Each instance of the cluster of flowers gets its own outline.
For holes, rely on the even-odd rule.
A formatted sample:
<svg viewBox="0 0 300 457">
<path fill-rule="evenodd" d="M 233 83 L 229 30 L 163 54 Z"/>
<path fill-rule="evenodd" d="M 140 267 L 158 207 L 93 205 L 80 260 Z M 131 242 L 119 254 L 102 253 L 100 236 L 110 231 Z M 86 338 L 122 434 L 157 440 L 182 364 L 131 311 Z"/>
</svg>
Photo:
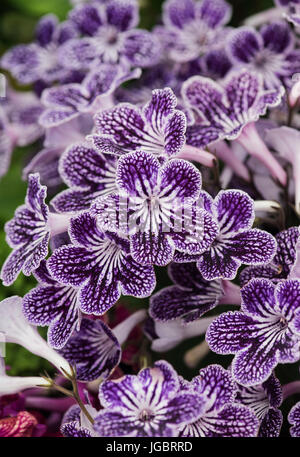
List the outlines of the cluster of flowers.
<svg viewBox="0 0 300 457">
<path fill-rule="evenodd" d="M 138 28 L 139 14 L 136 0 L 97 0 L 76 3 L 62 24 L 52 15 L 44 16 L 37 25 L 35 43 L 16 46 L 2 56 L 1 67 L 20 84 L 32 84 L 32 92 L 17 92 L 9 87 L 0 109 L 0 175 L 7 173 L 14 147 L 44 142 L 41 150 L 27 160 L 22 177 L 29 180 L 25 202 L 5 226 L 7 242 L 13 250 L 0 269 L 3 286 L 12 286 L 20 273 L 37 278 L 38 285 L 23 297 L 13 296 L 0 302 L 0 330 L 8 342 L 16 343 L 51 362 L 58 370 L 57 376 L 14 377 L 6 375 L 4 361 L 0 373 L 0 436 L 39 436 L 50 431 L 67 436 L 172 436 L 278 437 L 284 420 L 279 406 L 288 397 L 300 392 L 300 378 L 282 387 L 274 371 L 278 364 L 291 364 L 300 361 L 300 135 L 299 98 L 300 50 L 299 45 L 300 1 L 277 0 L 274 8 L 248 19 L 240 28 L 230 28 L 231 6 L 224 0 L 165 0 L 160 24 L 149 31 Z M 235 355 L 229 367 L 215 364 L 204 367 L 188 382 L 165 360 L 150 363 L 147 348 L 165 354 L 184 340 L 199 336 L 199 342 L 178 365 L 199 366 L 207 352 Z M 130 313 L 120 300 L 123 295 L 149 299 L 150 307 Z M 300 436 L 300 402 L 294 405 L 288 416 L 291 436 Z M 157 267 L 167 267 L 172 285 L 162 288 L 156 279 Z M 48 326 L 47 342 L 38 334 L 37 326 Z M 48 396 L 48 388 L 67 394 L 67 398 Z M 237 306 L 237 311 L 218 312 L 219 305 Z M 47 422 L 38 410 L 48 410 Z"/>
</svg>

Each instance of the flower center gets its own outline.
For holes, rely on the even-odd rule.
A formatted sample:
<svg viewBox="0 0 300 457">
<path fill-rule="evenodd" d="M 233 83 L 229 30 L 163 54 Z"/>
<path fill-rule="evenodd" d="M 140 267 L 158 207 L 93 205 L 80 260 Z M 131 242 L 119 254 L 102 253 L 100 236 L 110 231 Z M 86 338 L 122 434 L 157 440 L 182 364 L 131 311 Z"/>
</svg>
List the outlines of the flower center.
<svg viewBox="0 0 300 457">
<path fill-rule="evenodd" d="M 155 416 L 153 412 L 152 411 L 147 409 L 143 409 L 140 413 L 139 416 L 139 420 L 143 422 L 147 422 L 151 421 L 154 417 Z"/>
<path fill-rule="evenodd" d="M 288 327 L 288 323 L 285 317 L 283 316 L 281 316 L 279 322 L 279 324 L 282 329 L 286 329 Z"/>
</svg>

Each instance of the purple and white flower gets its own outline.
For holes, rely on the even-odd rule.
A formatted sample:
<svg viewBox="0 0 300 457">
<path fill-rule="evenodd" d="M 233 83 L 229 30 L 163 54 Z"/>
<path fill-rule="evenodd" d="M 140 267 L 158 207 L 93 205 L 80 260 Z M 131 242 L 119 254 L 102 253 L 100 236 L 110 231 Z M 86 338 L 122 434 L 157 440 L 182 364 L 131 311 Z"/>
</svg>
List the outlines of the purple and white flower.
<svg viewBox="0 0 300 457">
<path fill-rule="evenodd" d="M 169 275 L 175 285 L 169 286 L 159 291 L 150 298 L 150 304 L 149 315 L 156 321 L 160 321 L 165 322 L 180 318 L 187 323 L 200 318 L 204 314 L 214 308 L 220 303 L 240 304 L 240 292 L 239 287 L 227 281 L 221 282 L 221 280 L 205 281 L 199 272 L 195 263 L 177 263 L 173 262 L 168 266 Z"/>
<path fill-rule="evenodd" d="M 82 36 L 71 40 L 64 46 L 60 49 L 60 57 L 69 68 L 75 69 L 90 68 L 102 62 L 111 63 L 115 63 L 124 62 L 130 65 L 144 67 L 151 66 L 160 59 L 160 45 L 158 40 L 152 33 L 145 30 L 135 28 L 139 22 L 138 9 L 138 5 L 136 0 L 112 0 L 107 3 L 100 5 L 94 2 L 90 4 L 80 5 L 71 11 L 69 18 Z"/>
<path fill-rule="evenodd" d="M 60 430 L 64 437 L 83 438 L 88 438 L 98 436 L 96 432 L 94 431 L 91 422 L 87 418 L 78 405 L 72 405 L 67 411 L 64 415 L 60 429 Z M 93 419 L 97 414 L 97 410 L 90 405 L 86 403 L 85 408 Z"/>
<path fill-rule="evenodd" d="M 68 21 L 59 24 L 56 16 L 50 14 L 43 17 L 39 22 L 36 29 L 36 42 L 29 44 L 16 46 L 5 53 L 1 60 L 1 67 L 9 71 L 21 84 L 29 84 L 41 80 L 48 84 L 65 79 L 70 75 L 70 70 L 65 67 L 58 57 L 58 52 L 61 46 L 67 41 L 74 38 L 77 34 L 76 28 Z"/>
<path fill-rule="evenodd" d="M 176 109 L 177 99 L 173 92 L 170 88 L 152 90 L 152 99 L 144 106 L 140 108 L 128 103 L 122 103 L 111 109 L 102 111 L 95 116 L 95 122 L 97 134 L 90 137 L 93 141 L 96 147 L 102 152 L 108 152 L 120 155 L 137 150 L 141 150 L 160 156 L 170 157 L 179 153 L 182 149 L 185 143 L 186 118 L 183 112 Z"/>
<path fill-rule="evenodd" d="M 48 261 L 48 267 L 54 279 L 63 284 L 79 288 L 79 305 L 82 312 L 89 314 L 102 315 L 117 302 L 121 295 L 131 295 L 139 298 L 150 296 L 155 286 L 155 274 L 152 266 L 143 266 L 137 263 L 130 255 L 129 241 L 111 232 L 101 230 L 97 224 L 97 219 L 88 213 L 83 213 L 76 217 L 71 219 L 69 234 L 73 244 L 59 247 L 52 255 Z"/>
<path fill-rule="evenodd" d="M 212 365 L 200 370 L 199 375 L 193 378 L 191 382 L 183 381 L 184 391 L 197 392 L 204 403 L 200 417 L 196 421 L 192 421 L 182 428 L 180 435 L 186 437 L 250 437 L 257 436 L 259 421 L 252 410 L 247 406 L 242 405 L 235 402 L 235 384 L 230 372 L 219 365 Z"/>
<path fill-rule="evenodd" d="M 285 280 L 275 286 L 271 281 L 264 279 L 253 279 L 241 290 L 242 298 L 241 311 L 222 314 L 210 325 L 206 335 L 206 340 L 213 351 L 220 354 L 235 354 L 232 366 L 232 373 L 237 382 L 245 386 L 254 386 L 267 380 L 278 363 L 293 363 L 299 360 L 300 356 L 300 280 Z"/>
<path fill-rule="evenodd" d="M 259 266 L 251 266 L 244 269 L 240 275 L 240 281 L 242 287 L 244 285 L 253 278 L 264 278 L 269 279 L 275 282 L 288 278 L 296 260 L 296 247 L 300 237 L 299 227 L 290 227 L 289 229 L 282 231 L 276 235 L 277 249 L 276 253 L 271 263 Z"/>
<path fill-rule="evenodd" d="M 76 366 L 77 379 L 84 381 L 90 381 L 98 379 L 102 381 L 110 376 L 113 371 L 119 364 L 121 360 L 121 345 L 126 342 L 127 337 L 135 326 L 145 319 L 146 315 L 146 310 L 141 310 L 134 313 L 111 330 L 105 323 L 99 320 L 95 321 L 87 319 L 82 319 L 80 330 L 74 333 L 65 346 L 60 350 L 60 354 L 71 364 Z"/>
<path fill-rule="evenodd" d="M 35 277 L 39 280 L 40 284 L 24 296 L 23 303 L 23 312 L 26 318 L 31 324 L 41 326 L 49 326 L 48 333 L 48 344 L 55 349 L 59 349 L 63 347 L 71 336 L 75 328 L 80 329 L 81 313 L 79 307 L 78 288 L 70 286 L 66 286 L 54 280 L 49 273 L 45 260 L 42 260 L 40 266 L 34 273 Z"/>
<path fill-rule="evenodd" d="M 74 213 L 80 211 L 89 209 L 92 202 L 97 198 L 101 196 L 106 196 L 116 191 L 116 170 L 117 162 L 116 157 L 108 154 L 102 154 L 89 143 L 84 142 L 70 145 L 62 155 L 59 162 L 59 173 L 63 181 L 69 188 L 59 193 L 52 199 L 51 203 L 57 212 L 62 213 L 68 212 Z"/>
<path fill-rule="evenodd" d="M 214 200 L 205 192 L 200 194 L 199 204 L 212 214 L 213 219 L 218 223 L 218 233 L 215 239 L 208 249 L 200 255 L 189 256 L 179 253 L 176 254 L 174 260 L 180 262 L 184 262 L 188 260 L 196 260 L 198 269 L 205 280 L 209 281 L 220 278 L 230 280 L 234 279 L 237 273 L 238 268 L 243 264 L 256 265 L 261 265 L 271 261 L 276 251 L 276 242 L 272 235 L 260 229 L 252 229 L 252 225 L 255 217 L 253 200 L 245 192 L 238 190 L 226 190 L 220 192 Z"/>
<path fill-rule="evenodd" d="M 255 413 L 260 422 L 260 427 L 258 436 L 263 437 L 277 437 L 279 436 L 283 420 L 283 416 L 279 408 L 282 402 L 282 389 L 279 381 L 273 373 L 264 383 L 247 387 L 237 384 L 236 401 L 237 401 L 251 408 Z"/>
<path fill-rule="evenodd" d="M 231 17 L 231 7 L 225 0 L 203 0 L 199 1 L 191 0 L 166 0 L 163 6 L 163 19 L 164 27 L 157 27 L 157 35 L 162 38 L 167 49 L 169 57 L 176 62 L 186 62 L 191 61 L 219 46 L 224 38 L 224 33 L 228 32 L 224 27 L 229 21 Z"/>
<path fill-rule="evenodd" d="M 43 135 L 43 129 L 38 123 L 38 119 L 43 110 L 41 103 L 35 95 L 31 93 L 17 92 L 9 89 L 7 98 L 1 102 L 0 111 L 0 177 L 6 173 L 9 167 L 12 153 L 15 146 L 25 146 L 33 142 Z"/>
<path fill-rule="evenodd" d="M 45 202 L 46 194 L 46 187 L 40 185 L 39 174 L 31 174 L 28 179 L 28 187 L 24 205 L 22 205 L 15 211 L 15 215 L 13 219 L 6 223 L 5 228 L 7 240 L 8 244 L 13 248 L 13 251 L 6 260 L 2 267 L 1 276 L 4 285 L 9 285 L 13 283 L 21 271 L 27 276 L 30 276 L 33 271 L 39 267 L 40 263 L 48 254 L 48 246 L 50 235 L 54 235 L 67 230 L 69 219 L 68 217 L 49 212 L 49 208 Z"/>
<path fill-rule="evenodd" d="M 265 90 L 262 75 L 252 73 L 247 70 L 243 69 L 236 72 L 230 72 L 221 84 L 201 76 L 195 76 L 188 79 L 182 86 L 182 97 L 189 108 L 195 111 L 197 119 L 195 123 L 187 129 L 187 144 L 200 148 L 205 147 L 212 144 L 212 151 L 214 142 L 222 140 L 236 140 L 244 146 L 247 152 L 258 158 L 270 171 L 273 177 L 279 180 L 284 186 L 286 182 L 286 173 L 258 135 L 254 124 L 261 116 L 265 115 L 267 110 L 280 104 L 284 92 L 284 88 Z"/>
<path fill-rule="evenodd" d="M 209 213 L 201 208 L 197 209 L 196 214 L 192 214 L 192 205 L 199 197 L 201 186 L 201 174 L 193 165 L 182 159 L 173 159 L 162 166 L 154 155 L 141 151 L 127 154 L 121 157 L 118 162 L 116 183 L 119 193 L 108 198 L 100 198 L 91 206 L 91 211 L 98 216 L 99 224 L 109 230 L 120 230 L 129 236 L 131 255 L 139 263 L 143 265 L 166 265 L 173 259 L 175 248 L 183 252 L 196 253 L 203 253 L 214 239 L 217 232 L 216 225 Z"/>
<path fill-rule="evenodd" d="M 178 436 L 179 428 L 191 421 L 197 419 L 201 413 L 203 406 L 203 402 L 197 393 L 181 390 L 178 376 L 174 369 L 165 361 L 160 361 L 155 363 L 154 367 L 141 370 L 137 376 L 127 375 L 115 381 L 105 381 L 100 385 L 99 398 L 103 408 L 95 418 L 94 430 L 101 436 L 126 436 L 151 437 Z"/>
<path fill-rule="evenodd" d="M 113 100 L 112 95 L 114 91 L 119 85 L 128 80 L 140 76 L 140 70 L 136 69 L 132 71 L 126 69 L 119 65 L 107 64 L 99 64 L 96 69 L 88 73 L 81 83 L 71 83 L 50 88 L 44 90 L 41 99 L 46 108 L 42 114 L 39 121 L 42 126 L 46 128 L 55 127 L 77 117 L 90 114 L 91 117 L 98 111 L 109 108 L 113 105 Z"/>
<path fill-rule="evenodd" d="M 278 88 L 283 84 L 286 86 L 291 86 L 292 76 L 300 71 L 299 60 L 300 55 L 298 50 L 295 49 L 295 40 L 291 30 L 287 23 L 281 21 L 277 21 L 262 27 L 259 32 L 252 28 L 246 26 L 239 28 L 232 32 L 228 40 L 228 47 L 230 56 L 236 66 L 244 67 L 254 72 L 262 75 L 264 82 L 266 88 Z"/>
</svg>

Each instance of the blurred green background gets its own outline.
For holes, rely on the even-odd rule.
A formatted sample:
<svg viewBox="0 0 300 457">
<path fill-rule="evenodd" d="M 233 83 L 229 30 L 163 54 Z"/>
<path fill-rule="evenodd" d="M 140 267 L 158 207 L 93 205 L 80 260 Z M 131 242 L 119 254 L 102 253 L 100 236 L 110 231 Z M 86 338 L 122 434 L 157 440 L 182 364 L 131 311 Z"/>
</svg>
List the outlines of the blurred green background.
<svg viewBox="0 0 300 457">
<path fill-rule="evenodd" d="M 67 13 L 71 6 L 68 0 L 0 0 L 0 55 L 7 49 L 13 45 L 32 41 L 37 20 L 43 15 L 51 12 L 55 14 L 62 20 L 66 17 Z M 21 178 L 24 159 L 28 152 L 32 151 L 32 147 L 15 149 L 11 167 L 7 175 L 0 180 L 0 266 L 10 251 L 5 242 L 5 235 L 3 229 L 5 222 L 13 217 L 14 212 L 17 206 L 23 203 L 26 190 L 26 184 Z M 21 347 L 9 344 L 7 348 L 6 364 L 11 366 L 10 375 L 31 375 L 39 373 L 45 368 L 49 369 L 47 363 L 30 354 Z M 230 25 L 237 26 L 248 16 L 273 6 L 273 0 L 230 0 L 233 7 L 233 17 Z M 160 20 L 162 0 L 140 0 L 141 27 L 149 29 Z M 195 337 L 167 354 L 167 359 L 171 361 L 179 372 L 190 379 L 195 373 L 183 366 L 181 361 L 186 349 L 192 347 L 200 341 Z M 34 279 L 25 277 L 21 274 L 15 283 L 10 287 L 5 288 L 0 284 L 0 300 L 12 295 L 24 295 L 36 284 Z M 281 366 L 275 371 L 283 383 L 299 379 L 299 369 L 298 364 Z M 211 355 L 204 360 L 204 364 L 218 362 L 227 367 L 231 358 Z M 147 305 L 147 300 L 139 301 L 126 298 L 124 302 L 134 307 Z M 285 401 L 284 408 L 285 415 L 296 401 L 300 399 L 296 397 Z M 160 287 L 169 281 L 165 271 L 159 271 Z M 284 425 L 283 434 L 287 434 L 287 425 Z M 45 328 L 40 331 L 45 336 Z M 157 354 L 157 359 L 164 356 Z M 38 151 L 39 145 L 35 145 Z"/>
</svg>

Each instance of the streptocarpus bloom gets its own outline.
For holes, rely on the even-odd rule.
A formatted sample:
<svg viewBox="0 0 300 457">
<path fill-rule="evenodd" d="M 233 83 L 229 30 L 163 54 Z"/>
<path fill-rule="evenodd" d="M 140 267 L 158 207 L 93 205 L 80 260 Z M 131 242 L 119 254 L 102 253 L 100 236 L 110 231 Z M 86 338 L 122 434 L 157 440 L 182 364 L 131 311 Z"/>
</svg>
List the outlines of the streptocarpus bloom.
<svg viewBox="0 0 300 457">
<path fill-rule="evenodd" d="M 160 361 L 155 363 L 154 367 L 141 370 L 137 376 L 127 375 L 115 381 L 105 381 L 100 385 L 99 398 L 103 408 L 95 418 L 94 430 L 101 436 L 126 436 L 149 437 L 178 436 L 179 428 L 189 422 L 198 418 L 202 410 L 203 403 L 197 394 L 193 392 L 181 391 L 178 376 L 174 369 L 166 361 Z"/>
<path fill-rule="evenodd" d="M 258 135 L 254 123 L 265 114 L 268 108 L 278 106 L 281 101 L 284 91 L 282 85 L 279 89 L 265 90 L 262 76 L 243 69 L 236 72 L 230 72 L 221 84 L 201 76 L 194 76 L 188 79 L 182 86 L 182 97 L 189 108 L 194 110 L 198 119 L 194 124 L 186 130 L 187 144 L 197 147 L 202 148 L 220 140 L 238 140 L 248 152 L 258 158 L 270 171 L 273 177 L 277 179 L 284 185 L 286 184 L 286 173 Z"/>
<path fill-rule="evenodd" d="M 115 182 L 116 176 L 116 157 L 106 154 L 102 154 L 88 143 L 84 142 L 78 144 L 74 144 L 67 148 L 61 157 L 59 164 L 59 173 L 65 183 L 70 188 L 57 194 L 51 202 L 56 211 L 64 213 L 67 212 L 71 213 L 89 209 L 92 202 L 98 197 L 110 194 L 116 190 L 116 186 Z"/>
<path fill-rule="evenodd" d="M 182 428 L 180 435 L 186 437 L 250 437 L 257 436 L 259 422 L 253 411 L 248 407 L 234 402 L 235 390 L 235 384 L 229 371 L 218 365 L 212 365 L 200 370 L 199 375 L 194 378 L 191 382 L 183 381 L 184 391 L 197 392 L 204 405 L 200 416 L 196 421 L 192 421 Z"/>
<path fill-rule="evenodd" d="M 295 41 L 290 28 L 286 22 L 278 21 L 263 26 L 258 33 L 254 28 L 246 27 L 242 27 L 235 30 L 229 38 L 228 46 L 230 55 L 236 65 L 245 67 L 262 75 L 266 88 L 278 88 L 282 84 L 291 86 L 292 76 L 300 70 L 299 61 L 300 54 L 298 50 L 295 50 Z"/>
<path fill-rule="evenodd" d="M 289 413 L 288 418 L 289 423 L 293 426 L 290 429 L 290 435 L 293 437 L 300 437 L 300 402 L 298 402 L 291 410 Z"/>
<path fill-rule="evenodd" d="M 282 414 L 279 408 L 282 402 L 282 389 L 279 381 L 273 373 L 264 383 L 257 385 L 245 387 L 237 384 L 236 402 L 237 401 L 249 407 L 251 407 L 260 421 L 260 428 L 258 436 L 265 437 L 278 437 L 281 429 L 283 418 Z"/>
<path fill-rule="evenodd" d="M 9 167 L 12 153 L 15 146 L 25 146 L 37 140 L 43 133 L 43 129 L 38 123 L 38 119 L 43 110 L 41 103 L 34 94 L 27 92 L 17 92 L 9 89 L 7 98 L 1 102 L 0 111 L 0 177 L 6 173 Z"/>
<path fill-rule="evenodd" d="M 300 280 L 285 280 L 275 286 L 271 281 L 264 279 L 253 279 L 241 290 L 242 298 L 241 312 L 230 312 L 220 315 L 210 326 L 206 335 L 206 340 L 213 351 L 220 354 L 235 354 L 232 366 L 233 376 L 238 383 L 247 386 L 254 386 L 267 380 L 278 363 L 293 363 L 300 359 Z"/>
<path fill-rule="evenodd" d="M 39 120 L 41 125 L 46 128 L 54 127 L 67 122 L 81 115 L 85 115 L 90 114 L 91 116 L 101 109 L 109 108 L 113 104 L 112 95 L 113 91 L 122 83 L 130 79 L 135 78 L 140 76 L 140 70 L 137 69 L 131 72 L 120 65 L 106 64 L 101 64 L 94 70 L 88 73 L 81 83 L 71 83 L 50 88 L 44 90 L 41 99 L 46 108 Z"/>
<path fill-rule="evenodd" d="M 40 283 L 37 287 L 31 290 L 23 299 L 23 312 L 26 318 L 31 324 L 41 326 L 49 326 L 48 333 L 48 344 L 54 348 L 59 349 L 65 345 L 75 328 L 79 329 L 80 325 L 81 314 L 79 309 L 78 288 L 64 285 L 54 280 L 51 276 L 47 268 L 45 260 L 42 260 L 41 264 L 34 274 Z"/>
<path fill-rule="evenodd" d="M 100 112 L 95 117 L 95 122 L 97 135 L 91 135 L 90 137 L 101 152 L 108 152 L 120 155 L 137 150 L 141 150 L 160 156 L 169 157 L 179 153 L 185 144 L 186 119 L 183 112 L 176 109 L 177 99 L 173 92 L 169 87 L 162 89 L 156 89 L 152 91 L 152 98 L 144 107 L 140 108 L 128 103 L 122 103 L 111 109 Z"/>
<path fill-rule="evenodd" d="M 158 39 L 152 34 L 145 30 L 135 28 L 139 20 L 138 13 L 138 5 L 136 0 L 111 0 L 106 4 L 100 5 L 95 3 L 79 6 L 72 10 L 70 14 L 70 20 L 77 28 L 82 37 L 70 40 L 60 51 L 61 59 L 71 68 L 76 69 L 89 68 L 98 64 L 101 62 L 116 63 L 123 61 L 132 66 L 140 66 L 145 67 L 153 65 L 159 59 L 160 47 Z"/>
<path fill-rule="evenodd" d="M 69 232 L 73 244 L 60 247 L 52 255 L 48 261 L 48 267 L 54 279 L 61 283 L 79 288 L 79 306 L 84 313 L 89 314 L 102 315 L 117 302 L 122 294 L 138 297 L 150 296 L 155 286 L 155 274 L 152 266 L 143 266 L 134 261 L 130 254 L 129 241 L 111 232 L 103 231 L 98 227 L 96 218 L 87 213 L 83 213 L 71 220 Z"/>
<path fill-rule="evenodd" d="M 73 24 L 67 21 L 59 24 L 56 16 L 50 14 L 43 17 L 39 22 L 36 29 L 36 43 L 23 45 L 19 45 L 6 52 L 1 60 L 1 66 L 8 71 L 22 84 L 29 84 L 41 80 L 49 84 L 55 81 L 64 80 L 70 73 L 58 59 L 58 50 L 62 44 L 78 35 Z"/>
<path fill-rule="evenodd" d="M 225 303 L 235 304 L 240 301 L 240 292 L 238 287 L 228 282 L 222 284 L 221 280 L 209 281 L 204 280 L 198 270 L 195 263 L 176 263 L 174 262 L 169 265 L 169 275 L 175 285 L 167 287 L 154 294 L 150 299 L 150 306 L 149 313 L 152 318 L 157 321 L 168 321 L 176 319 L 180 317 L 182 321 L 187 323 L 199 318 L 204 314 L 218 305 L 220 302 Z"/>
<path fill-rule="evenodd" d="M 265 265 L 248 267 L 243 270 L 240 275 L 240 280 L 241 286 L 245 285 L 251 278 L 263 278 L 270 279 L 274 281 L 277 281 L 288 278 L 296 259 L 296 247 L 297 243 L 300 238 L 300 234 L 299 227 L 290 227 L 289 229 L 282 231 L 276 235 L 277 249 L 276 253 L 271 263 Z"/>
<path fill-rule="evenodd" d="M 146 310 L 140 310 L 130 316 L 111 330 L 105 323 L 99 320 L 95 321 L 87 319 L 83 319 L 79 331 L 74 333 L 70 339 L 60 352 L 72 365 L 76 365 L 77 379 L 84 381 L 90 381 L 101 378 L 103 380 L 109 377 L 121 361 L 121 346 L 126 340 L 132 329 L 146 317 Z"/>
<path fill-rule="evenodd" d="M 235 278 L 238 268 L 243 264 L 258 265 L 267 263 L 271 261 L 276 251 L 276 242 L 272 235 L 259 229 L 251 229 L 255 217 L 253 200 L 244 192 L 240 190 L 226 190 L 220 192 L 214 200 L 205 192 L 201 192 L 200 202 L 202 198 L 204 208 L 211 213 L 215 221 L 217 221 L 219 230 L 215 239 L 207 251 L 198 256 L 190 256 L 190 260 L 197 260 L 197 266 L 204 279 L 208 281 L 219 278 L 230 280 Z M 175 255 L 174 261 L 186 261 L 183 255 L 180 253 Z"/>
<path fill-rule="evenodd" d="M 131 254 L 136 261 L 143 265 L 166 265 L 173 259 L 175 247 L 181 251 L 187 251 L 191 253 L 203 253 L 216 237 L 216 225 L 206 210 L 200 209 L 196 213 L 197 223 L 192 218 L 192 211 L 191 206 L 199 196 L 201 185 L 201 174 L 194 166 L 185 160 L 173 159 L 162 166 L 154 155 L 142 151 L 126 154 L 118 160 L 116 183 L 120 193 L 110 198 L 98 198 L 91 207 L 91 211 L 98 216 L 99 223 L 111 230 L 120 230 L 129 235 Z M 122 203 L 127 205 L 127 210 L 123 208 Z"/>
<path fill-rule="evenodd" d="M 231 19 L 231 7 L 225 0 L 202 0 L 198 1 L 192 0 L 167 0 L 164 4 L 163 17 L 164 27 L 158 27 L 157 31 L 161 37 L 165 38 L 165 44 L 171 58 L 176 62 L 187 62 L 197 58 L 213 48 L 218 46 L 224 38 L 224 33 L 227 33 L 223 26 Z"/>
<path fill-rule="evenodd" d="M 94 430 L 90 422 L 82 411 L 78 405 L 72 405 L 69 409 L 64 415 L 60 429 L 64 437 L 79 437 L 84 438 L 98 436 Z M 85 407 L 91 416 L 92 417 L 96 416 L 97 412 L 94 408 L 89 405 L 85 405 Z"/>
<path fill-rule="evenodd" d="M 44 358 L 54 365 L 59 370 L 64 369 L 68 374 L 69 370 L 69 365 L 66 360 L 53 349 L 47 345 L 46 341 L 39 335 L 37 328 L 30 325 L 23 314 L 22 309 L 22 299 L 16 296 L 12 296 L 2 301 L 0 305 L 0 330 L 5 336 L 6 342 L 13 343 L 21 345 L 32 353 Z M 16 378 L 14 382 L 12 377 L 11 385 L 18 384 L 18 381 L 21 381 L 20 385 L 22 386 L 22 379 L 23 379 L 26 387 L 26 378 Z M 35 378 L 27 378 L 29 382 L 33 380 Z M 7 379 L 4 379 L 4 385 L 7 385 Z M 39 384 L 46 384 L 43 382 L 39 382 Z"/>
<path fill-rule="evenodd" d="M 8 243 L 13 249 L 13 251 L 6 260 L 2 267 L 1 274 L 2 283 L 7 286 L 13 283 L 21 271 L 28 277 L 40 264 L 41 260 L 47 256 L 48 250 L 48 244 L 50 237 L 50 233 L 53 235 L 67 230 L 68 224 L 68 218 L 50 212 L 45 202 L 46 194 L 46 187 L 40 185 L 39 174 L 31 174 L 28 179 L 28 187 L 25 202 L 25 204 L 16 209 L 14 218 L 10 221 L 6 223 L 5 228 Z"/>
</svg>

